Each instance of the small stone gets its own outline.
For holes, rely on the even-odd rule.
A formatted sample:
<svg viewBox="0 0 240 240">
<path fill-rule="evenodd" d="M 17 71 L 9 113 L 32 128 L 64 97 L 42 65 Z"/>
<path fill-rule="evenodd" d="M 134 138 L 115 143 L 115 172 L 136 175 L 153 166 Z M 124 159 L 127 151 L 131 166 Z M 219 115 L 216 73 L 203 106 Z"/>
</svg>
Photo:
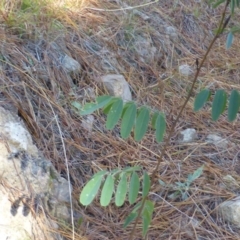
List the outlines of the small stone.
<svg viewBox="0 0 240 240">
<path fill-rule="evenodd" d="M 232 200 L 223 202 L 218 208 L 218 210 L 221 214 L 223 218 L 224 219 L 240 227 L 240 196 Z"/>
<path fill-rule="evenodd" d="M 213 134 L 209 134 L 207 137 L 206 142 L 212 144 L 213 144 L 217 147 L 219 148 L 226 149 L 228 146 L 228 141 L 225 139 L 224 139 L 217 135 Z"/>
<path fill-rule="evenodd" d="M 67 55 L 65 55 L 62 61 L 62 65 L 63 67 L 67 72 L 68 73 L 75 73 L 75 74 L 79 73 L 81 69 L 81 65 L 75 60 L 69 56 Z"/>
<path fill-rule="evenodd" d="M 192 128 L 187 128 L 189 129 L 186 129 L 182 131 L 181 132 L 182 138 L 182 142 L 191 142 L 196 139 L 197 136 L 196 131 L 196 130 Z"/>
<path fill-rule="evenodd" d="M 83 128 L 89 132 L 91 132 L 93 127 L 94 120 L 94 116 L 92 115 L 88 115 L 87 118 L 82 121 L 82 124 L 81 124 Z"/>
<path fill-rule="evenodd" d="M 193 74 L 193 70 L 192 69 L 188 64 L 184 64 L 184 65 L 179 66 L 179 72 L 180 74 L 185 76 L 189 76 Z"/>
<path fill-rule="evenodd" d="M 165 31 L 168 36 L 169 36 L 171 40 L 176 41 L 178 38 L 178 36 L 176 28 L 172 26 L 167 26 L 166 28 L 165 26 Z"/>
<path fill-rule="evenodd" d="M 124 76 L 120 75 L 108 74 L 110 75 L 105 75 L 101 77 L 101 81 L 102 81 L 104 85 L 111 95 L 118 97 L 121 97 L 125 102 L 127 101 L 131 101 L 132 99 L 131 91 L 130 90 L 129 85 L 125 79 Z"/>
</svg>

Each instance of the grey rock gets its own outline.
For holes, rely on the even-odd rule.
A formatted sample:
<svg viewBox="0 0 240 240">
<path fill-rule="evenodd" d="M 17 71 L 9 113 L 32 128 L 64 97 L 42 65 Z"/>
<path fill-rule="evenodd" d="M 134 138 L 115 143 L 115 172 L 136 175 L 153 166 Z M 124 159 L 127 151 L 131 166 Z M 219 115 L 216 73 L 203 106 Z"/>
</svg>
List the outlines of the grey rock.
<svg viewBox="0 0 240 240">
<path fill-rule="evenodd" d="M 25 207 L 24 202 L 34 202 L 35 214 L 39 213 L 37 209 L 42 209 L 47 212 L 58 218 L 61 216 L 61 220 L 65 221 L 69 221 L 70 217 L 70 211 L 66 208 L 70 200 L 70 196 L 72 189 L 67 180 L 61 177 L 51 163 L 42 157 L 33 143 L 30 135 L 23 123 L 18 117 L 14 116 L 8 111 L 0 107 L 0 169 L 1 181 L 4 182 L 5 187 L 0 186 L 0 206 L 1 210 L 0 219 L 0 224 L 5 227 L 0 229 L 0 235 L 2 239 L 62 239 L 59 235 L 55 234 L 45 233 L 40 227 L 37 220 L 32 216 L 32 212 Z M 46 225 L 46 229 L 50 227 L 49 219 L 46 218 L 44 221 Z M 14 196 L 11 192 L 15 192 Z M 30 209 L 34 208 L 30 206 Z"/>
<path fill-rule="evenodd" d="M 206 139 L 206 142 L 212 144 L 213 144 L 217 147 L 219 148 L 226 149 L 228 146 L 228 141 L 225 139 L 215 134 L 209 134 Z"/>
<path fill-rule="evenodd" d="M 168 35 L 173 42 L 176 42 L 178 40 L 178 36 L 176 28 L 172 26 L 166 26 L 165 29 L 166 34 Z"/>
<path fill-rule="evenodd" d="M 75 60 L 71 57 L 67 55 L 66 54 L 63 58 L 62 63 L 63 68 L 67 71 L 66 72 L 70 74 L 71 73 L 76 73 L 74 74 L 80 73 L 81 69 L 81 65 Z"/>
<path fill-rule="evenodd" d="M 187 64 L 183 64 L 185 65 L 180 65 L 179 68 L 179 72 L 181 75 L 188 76 L 192 75 L 194 72 L 191 67 Z"/>
<path fill-rule="evenodd" d="M 129 85 L 125 79 L 124 76 L 120 75 L 113 74 L 109 74 L 109 75 L 102 76 L 101 79 L 102 82 L 111 95 L 115 96 L 120 97 L 125 101 L 130 101 L 132 100 L 132 96 L 130 90 Z"/>
<path fill-rule="evenodd" d="M 218 210 L 224 220 L 229 221 L 229 222 L 234 224 L 239 227 L 240 227 L 240 196 L 239 196 L 234 199 L 229 201 L 226 201 L 219 205 Z"/>
<path fill-rule="evenodd" d="M 196 130 L 192 128 L 187 128 L 189 129 L 186 129 L 182 131 L 181 132 L 182 138 L 182 142 L 191 142 L 196 139 L 197 135 Z"/>
<path fill-rule="evenodd" d="M 83 119 L 82 122 L 81 126 L 86 130 L 89 132 L 91 132 L 93 127 L 94 120 L 94 116 L 93 115 L 89 115 L 85 118 L 87 119 Z"/>
</svg>

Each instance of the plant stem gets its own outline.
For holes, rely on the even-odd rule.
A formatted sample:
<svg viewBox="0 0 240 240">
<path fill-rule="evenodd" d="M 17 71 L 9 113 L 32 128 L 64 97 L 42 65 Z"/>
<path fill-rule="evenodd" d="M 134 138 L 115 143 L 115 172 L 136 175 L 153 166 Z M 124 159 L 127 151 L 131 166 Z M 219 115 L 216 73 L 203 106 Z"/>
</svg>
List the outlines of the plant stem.
<svg viewBox="0 0 240 240">
<path fill-rule="evenodd" d="M 191 87 L 188 95 L 177 116 L 177 117 L 173 123 L 167 138 L 164 146 L 158 159 L 157 164 L 151 176 L 150 181 L 152 187 L 152 185 L 154 180 L 157 174 L 160 164 L 163 160 L 163 156 L 164 156 L 170 144 L 170 140 L 173 135 L 176 126 L 182 114 L 182 113 L 186 106 L 191 96 L 198 77 L 201 69 L 206 60 L 207 57 L 213 46 L 213 45 L 217 39 L 221 34 L 226 27 L 229 20 L 227 19 L 225 23 L 224 21 L 225 17 L 227 8 L 230 2 L 231 1 L 227 0 L 225 5 L 219 25 L 218 29 L 216 34 L 212 40 L 203 58 L 200 63 L 200 64 L 197 68 Z M 129 237 L 129 240 L 133 240 L 134 235 L 136 230 L 136 227 L 142 212 L 147 196 L 143 198 L 142 203 L 140 208 L 132 230 Z"/>
</svg>

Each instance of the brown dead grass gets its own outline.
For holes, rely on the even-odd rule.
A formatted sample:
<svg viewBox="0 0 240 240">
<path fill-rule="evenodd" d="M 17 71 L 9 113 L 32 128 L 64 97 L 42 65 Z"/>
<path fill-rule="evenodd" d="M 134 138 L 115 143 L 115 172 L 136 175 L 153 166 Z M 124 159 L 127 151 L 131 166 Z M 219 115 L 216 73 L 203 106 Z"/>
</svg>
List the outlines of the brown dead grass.
<svg viewBox="0 0 240 240">
<path fill-rule="evenodd" d="M 42 4 L 34 14 L 19 12 L 20 1 L 8 1 L 2 6 L 0 20 L 1 57 L 0 88 L 0 104 L 18 114 L 23 118 L 39 149 L 54 165 L 63 176 L 67 176 L 66 167 L 61 136 L 64 141 L 70 176 L 74 188 L 73 197 L 74 210 L 80 212 L 83 218 L 83 224 L 75 226 L 75 239 L 128 239 L 131 227 L 124 230 L 121 225 L 131 208 L 127 202 L 122 208 L 117 208 L 113 205 L 103 209 L 96 200 L 91 206 L 84 208 L 78 204 L 79 193 L 86 182 L 93 174 L 101 169 L 110 169 L 132 165 L 142 165 L 150 173 L 154 170 L 162 146 L 155 143 L 153 133 L 148 133 L 140 143 L 135 143 L 132 137 L 125 141 L 120 138 L 118 128 L 111 132 L 104 129 L 105 117 L 96 113 L 94 129 L 90 135 L 81 126 L 82 118 L 76 115 L 69 105 L 72 100 L 89 101 L 83 93 L 90 85 L 98 95 L 104 93 L 96 80 L 101 75 L 109 73 L 122 73 L 131 86 L 134 99 L 140 104 L 145 104 L 166 113 L 169 129 L 185 98 L 192 79 L 183 77 L 178 74 L 178 66 L 186 63 L 194 67 L 196 58 L 201 59 L 211 38 L 210 30 L 216 28 L 222 10 L 212 10 L 202 1 L 198 3 L 192 0 L 170 1 L 161 1 L 138 9 L 150 17 L 150 23 L 133 14 L 131 10 L 121 10 L 115 1 L 94 1 L 72 1 L 66 9 L 57 1 Z M 155 202 L 155 212 L 147 239 L 226 239 L 231 240 L 240 238 L 239 230 L 223 222 L 216 212 L 220 203 L 239 194 L 239 189 L 229 189 L 223 186 L 223 177 L 229 174 L 239 181 L 240 165 L 239 138 L 240 121 L 229 123 L 224 114 L 216 124 L 210 120 L 210 109 L 194 113 L 192 109 L 194 100 L 192 97 L 183 113 L 160 168 L 158 178 L 167 183 L 172 183 L 185 180 L 188 174 L 192 173 L 204 163 L 205 167 L 203 175 L 193 183 L 190 197 L 184 201 L 168 199 L 169 190 L 155 184 L 152 189 L 151 197 Z M 237 37 L 230 51 L 225 50 L 225 35 L 223 35 L 214 46 L 200 75 L 195 92 L 206 86 L 214 90 L 219 88 L 240 90 L 239 70 L 240 42 Z M 141 61 L 131 47 L 138 34 L 143 34 L 154 42 L 156 48 L 161 54 L 158 59 L 151 59 L 146 62 Z M 59 66 L 59 53 L 51 43 L 56 42 L 63 51 L 78 61 L 83 67 L 81 75 L 69 77 Z M 223 151 L 205 143 L 205 138 L 210 133 L 216 133 L 236 144 Z M 185 144 L 179 143 L 178 138 L 180 131 L 190 127 L 197 129 L 199 138 L 196 142 Z M 178 29 L 179 37 L 178 41 L 159 41 L 164 34 L 163 19 L 169 25 L 174 26 Z M 197 25 L 183 26 L 193 12 L 197 17 Z M 63 228 L 62 234 L 72 240 L 71 228 Z M 141 225 L 138 223 L 136 239 L 141 239 Z M 143 4 L 138 0 L 128 2 L 129 6 L 135 6 Z M 115 11 L 102 11 L 105 9 L 119 9 Z M 55 115 L 60 126 L 61 134 L 57 125 Z M 234 17 L 233 22 L 237 20 L 239 14 Z M 113 57 L 117 59 L 117 63 L 113 62 Z"/>
</svg>

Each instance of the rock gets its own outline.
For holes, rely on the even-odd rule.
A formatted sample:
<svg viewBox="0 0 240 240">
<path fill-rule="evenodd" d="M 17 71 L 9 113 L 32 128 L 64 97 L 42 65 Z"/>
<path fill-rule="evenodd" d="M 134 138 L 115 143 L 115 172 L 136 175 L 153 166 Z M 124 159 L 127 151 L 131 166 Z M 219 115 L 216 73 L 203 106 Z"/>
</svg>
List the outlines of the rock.
<svg viewBox="0 0 240 240">
<path fill-rule="evenodd" d="M 0 222 L 1 225 L 0 232 L 1 239 L 45 239 L 45 234 L 48 239 L 61 239 L 56 233 L 45 233 L 40 227 L 38 220 L 35 219 L 32 213 L 38 217 L 43 216 L 38 214 L 41 208 L 50 215 L 64 221 L 70 221 L 70 214 L 67 207 L 70 201 L 70 195 L 72 188 L 68 181 L 61 177 L 50 162 L 42 157 L 33 143 L 30 135 L 23 124 L 18 117 L 13 116 L 10 112 L 0 107 L 0 168 L 1 182 L 5 184 L 3 188 L 0 184 L 0 209 L 1 207 Z M 46 229 L 50 227 L 48 219 L 44 219 Z M 23 237 L 22 233 L 26 233 Z M 38 237 L 34 238 L 35 234 Z"/>
<path fill-rule="evenodd" d="M 191 67 L 187 64 L 185 64 L 180 66 L 179 67 L 179 72 L 181 75 L 188 76 L 192 75 L 194 72 Z"/>
<path fill-rule="evenodd" d="M 196 139 L 197 136 L 196 131 L 196 130 L 192 128 L 187 128 L 189 129 L 186 129 L 182 131 L 181 132 L 182 138 L 182 142 L 191 142 Z"/>
<path fill-rule="evenodd" d="M 240 183 L 236 182 L 238 181 L 230 175 L 228 175 L 230 174 L 226 175 L 223 177 L 223 181 L 225 186 L 225 188 L 230 189 L 231 189 L 235 190 L 240 188 Z"/>
<path fill-rule="evenodd" d="M 81 69 L 81 65 L 75 60 L 69 56 L 67 55 L 66 54 L 63 58 L 62 62 L 62 66 L 66 71 L 66 72 L 70 74 L 71 73 L 76 73 L 74 74 L 80 73 Z"/>
<path fill-rule="evenodd" d="M 172 26 L 167 26 L 166 25 L 165 30 L 166 33 L 173 42 L 176 42 L 178 38 L 178 36 L 176 28 Z"/>
<path fill-rule="evenodd" d="M 31 136 L 27 130 L 26 129 L 23 123 L 19 121 L 15 118 L 8 112 L 2 108 L 0 108 L 0 132 L 4 137 L 8 139 L 8 146 L 10 149 L 11 153 L 21 150 L 27 151 L 30 154 L 36 156 L 39 154 L 35 145 L 33 145 Z"/>
<path fill-rule="evenodd" d="M 81 126 L 86 130 L 89 132 L 93 131 L 92 130 L 93 125 L 94 121 L 94 117 L 93 115 L 89 115 L 85 118 L 87 119 L 82 120 L 82 122 Z"/>
<path fill-rule="evenodd" d="M 141 61 L 145 63 L 150 63 L 155 59 L 157 58 L 157 53 L 158 55 L 157 49 L 154 45 L 151 39 L 146 36 L 137 35 L 135 40 L 134 43 L 134 49 L 136 50 L 137 54 L 137 56 L 140 60 Z M 162 56 L 162 55 L 158 57 L 161 58 Z"/>
<path fill-rule="evenodd" d="M 219 148 L 226 149 L 228 146 L 228 141 L 225 139 L 224 139 L 217 135 L 213 134 L 209 134 L 206 139 L 206 142 L 212 144 L 213 144 L 217 147 Z"/>
<path fill-rule="evenodd" d="M 101 77 L 101 81 L 102 81 L 104 85 L 111 95 L 115 96 L 120 97 L 124 100 L 122 101 L 130 101 L 132 100 L 132 96 L 130 90 L 129 85 L 125 79 L 124 76 L 120 75 L 109 74 Z"/>
<path fill-rule="evenodd" d="M 223 203 L 219 205 L 218 210 L 221 215 L 222 215 L 223 219 L 240 227 L 240 196 L 238 196 L 238 197 L 232 200 L 223 202 Z"/>
</svg>

